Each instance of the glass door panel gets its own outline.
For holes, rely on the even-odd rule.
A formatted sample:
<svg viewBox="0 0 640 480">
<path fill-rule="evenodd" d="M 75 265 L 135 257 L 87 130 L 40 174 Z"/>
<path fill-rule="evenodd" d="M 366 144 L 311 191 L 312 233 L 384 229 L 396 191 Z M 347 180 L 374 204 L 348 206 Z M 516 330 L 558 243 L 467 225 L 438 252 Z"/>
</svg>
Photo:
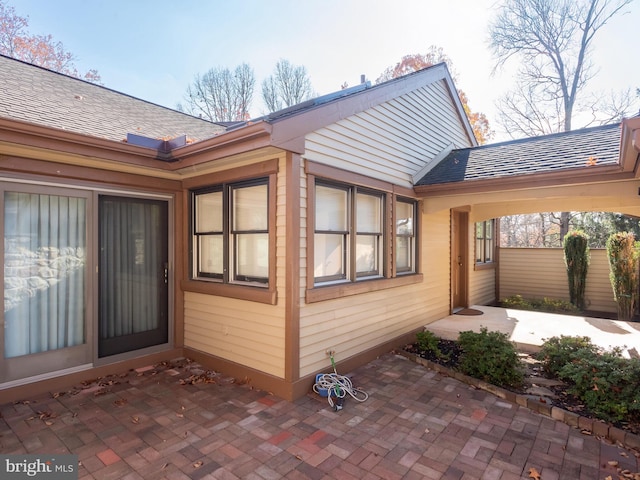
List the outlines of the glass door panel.
<svg viewBox="0 0 640 480">
<path fill-rule="evenodd" d="M 107 196 L 101 196 L 99 202 L 99 322 L 98 356 L 104 357 L 140 349 L 168 342 L 168 209 L 166 201 Z"/>
<path fill-rule="evenodd" d="M 82 194 L 50 189 L 47 194 L 26 186 L 17 191 L 3 191 L 4 303 L 2 338 L 3 367 L 0 371 L 0 380 L 12 380 L 77 366 L 90 360 L 87 325 L 87 212 L 90 199 Z"/>
</svg>

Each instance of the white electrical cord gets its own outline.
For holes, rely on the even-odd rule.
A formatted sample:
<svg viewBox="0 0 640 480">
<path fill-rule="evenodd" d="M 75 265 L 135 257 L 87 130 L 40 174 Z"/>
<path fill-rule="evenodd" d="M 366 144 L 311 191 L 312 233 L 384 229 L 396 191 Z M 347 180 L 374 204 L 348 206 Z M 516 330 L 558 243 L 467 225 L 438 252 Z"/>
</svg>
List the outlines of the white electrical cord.
<svg viewBox="0 0 640 480">
<path fill-rule="evenodd" d="M 324 390 L 327 394 L 328 402 L 331 407 L 335 409 L 341 409 L 341 400 L 339 404 L 340 408 L 335 405 L 332 396 L 343 400 L 348 393 L 353 399 L 359 402 L 363 402 L 368 399 L 368 394 L 364 391 L 357 388 L 353 387 L 351 380 L 345 376 L 339 375 L 336 373 L 317 375 L 316 382 L 313 386 L 314 393 L 315 392 L 322 395 L 321 391 Z"/>
</svg>

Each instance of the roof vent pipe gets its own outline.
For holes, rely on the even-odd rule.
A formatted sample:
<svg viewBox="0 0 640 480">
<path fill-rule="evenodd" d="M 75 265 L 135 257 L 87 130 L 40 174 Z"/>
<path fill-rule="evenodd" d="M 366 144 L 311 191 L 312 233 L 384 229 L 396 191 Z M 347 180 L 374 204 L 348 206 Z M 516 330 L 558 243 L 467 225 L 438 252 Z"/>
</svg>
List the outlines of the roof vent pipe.
<svg viewBox="0 0 640 480">
<path fill-rule="evenodd" d="M 365 74 L 361 74 L 361 84 L 364 84 L 366 82 L 366 78 Z"/>
</svg>

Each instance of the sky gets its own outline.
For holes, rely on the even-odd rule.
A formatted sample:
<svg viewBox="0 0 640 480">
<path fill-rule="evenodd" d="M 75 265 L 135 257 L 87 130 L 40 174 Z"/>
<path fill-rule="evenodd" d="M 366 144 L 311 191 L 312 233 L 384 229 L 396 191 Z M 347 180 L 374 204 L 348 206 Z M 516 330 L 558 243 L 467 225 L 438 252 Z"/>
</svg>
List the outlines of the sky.
<svg viewBox="0 0 640 480">
<path fill-rule="evenodd" d="M 279 58 L 306 67 L 314 90 L 320 95 L 337 91 L 345 81 L 351 86 L 358 84 L 362 75 L 373 82 L 388 67 L 397 63 L 406 54 L 427 53 L 431 46 L 441 47 L 452 62 L 458 88 L 466 92 L 472 111 L 485 113 L 496 134 L 495 140 L 506 139 L 496 120 L 495 102 L 513 83 L 513 69 L 493 73 L 494 62 L 488 41 L 489 26 L 496 14 L 500 0 L 118 0 L 3 0 L 20 15 L 28 17 L 30 34 L 50 34 L 76 57 L 78 71 L 98 70 L 104 86 L 169 108 L 175 108 L 196 76 L 216 67 L 233 68 L 247 62 L 254 69 L 257 82 L 251 113 L 256 116 L 266 113 L 259 98 L 259 83 L 271 74 Z M 594 42 L 593 60 L 600 72 L 591 86 L 604 94 L 617 90 L 640 87 L 640 68 L 636 48 L 640 17 L 640 0 L 635 0 L 624 15 L 617 15 L 599 31 Z"/>
</svg>

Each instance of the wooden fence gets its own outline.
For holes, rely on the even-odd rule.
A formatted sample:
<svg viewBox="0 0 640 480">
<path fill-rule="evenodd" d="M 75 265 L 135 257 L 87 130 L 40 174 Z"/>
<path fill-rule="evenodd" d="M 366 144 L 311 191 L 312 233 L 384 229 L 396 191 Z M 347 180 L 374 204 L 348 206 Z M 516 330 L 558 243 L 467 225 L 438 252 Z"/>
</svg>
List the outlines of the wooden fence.
<svg viewBox="0 0 640 480">
<path fill-rule="evenodd" d="M 562 248 L 499 248 L 499 277 L 498 295 L 500 299 L 518 294 L 526 298 L 549 298 L 569 301 L 568 283 Z M 585 300 L 585 308 L 592 311 L 607 312 L 616 312 L 617 308 L 613 297 L 613 293 L 609 278 L 609 268 L 605 249 L 590 249 L 591 257 L 586 283 Z"/>
</svg>

